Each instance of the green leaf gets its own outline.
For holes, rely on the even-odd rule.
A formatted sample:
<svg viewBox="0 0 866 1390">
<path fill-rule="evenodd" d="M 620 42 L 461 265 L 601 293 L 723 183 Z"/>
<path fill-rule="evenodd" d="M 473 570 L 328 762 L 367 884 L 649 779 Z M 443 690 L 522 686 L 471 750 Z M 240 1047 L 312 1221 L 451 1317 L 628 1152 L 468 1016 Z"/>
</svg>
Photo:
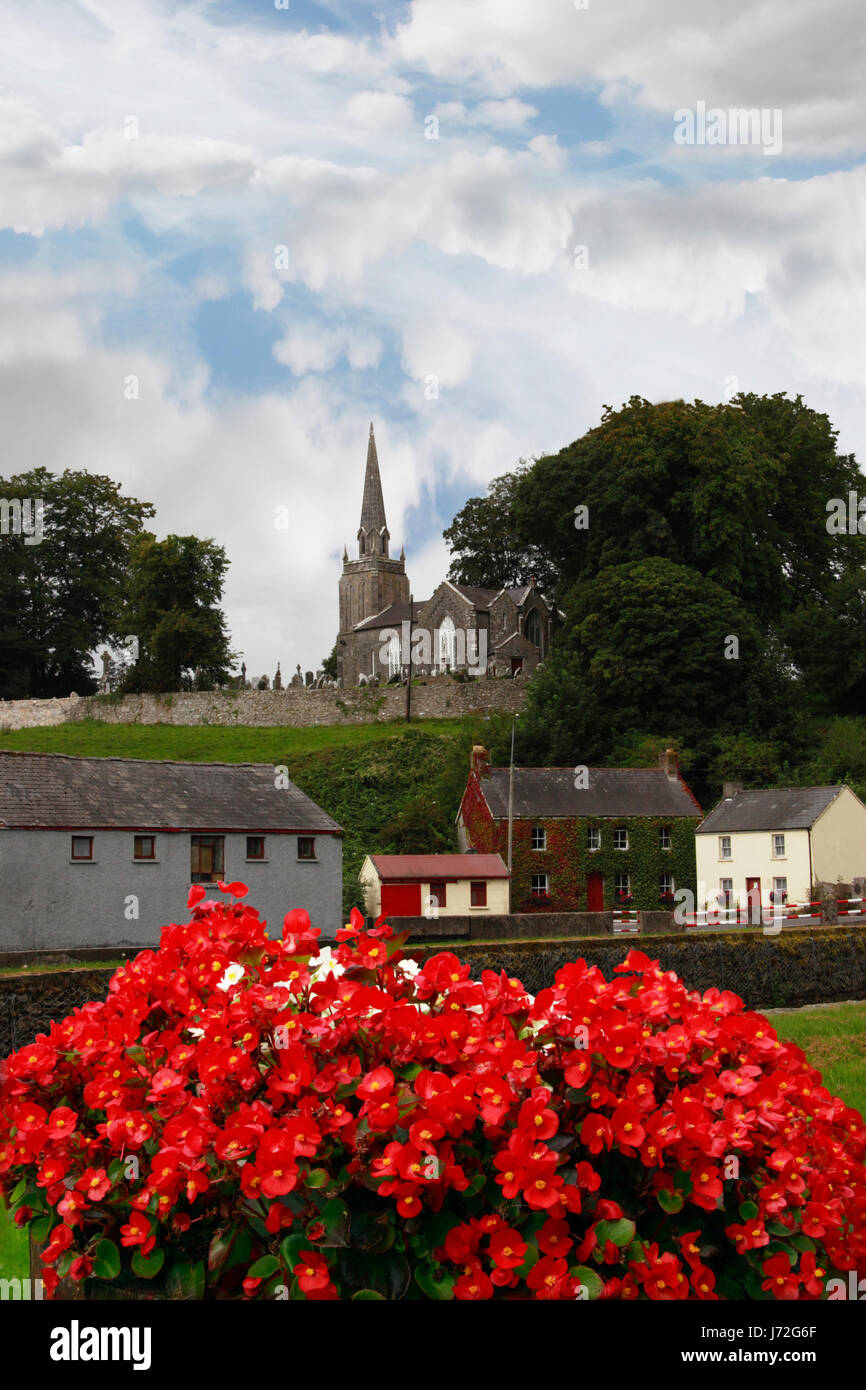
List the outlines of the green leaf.
<svg viewBox="0 0 866 1390">
<path fill-rule="evenodd" d="M 386 1301 L 382 1294 L 370 1289 L 361 1289 L 352 1295 L 352 1301 Z"/>
<path fill-rule="evenodd" d="M 754 1220 L 759 1216 L 759 1209 L 757 1204 L 751 1201 L 745 1201 L 739 1205 L 739 1214 L 742 1221 L 746 1222 Z"/>
<path fill-rule="evenodd" d="M 414 1280 L 428 1299 L 439 1301 L 453 1300 L 454 1276 L 445 1272 L 443 1278 L 436 1278 L 433 1270 L 425 1264 L 418 1264 L 414 1271 Z"/>
<path fill-rule="evenodd" d="M 333 1198 L 324 1205 L 318 1217 L 314 1219 L 313 1225 L 317 1220 L 325 1224 L 325 1234 L 316 1241 L 316 1245 L 328 1248 L 344 1247 L 349 1244 L 350 1215 L 349 1210 L 345 1202 L 338 1198 Z"/>
<path fill-rule="evenodd" d="M 275 1273 L 280 1267 L 280 1261 L 273 1254 L 268 1254 L 257 1260 L 248 1270 L 248 1277 L 264 1279 L 269 1277 Z"/>
<path fill-rule="evenodd" d="M 594 1228 L 600 1246 L 602 1250 L 609 1239 L 617 1246 L 622 1247 L 629 1245 L 635 1236 L 636 1229 L 634 1221 L 624 1218 L 613 1220 L 603 1220 L 596 1223 Z"/>
<path fill-rule="evenodd" d="M 227 1258 L 236 1234 L 234 1230 L 218 1231 L 211 1240 L 208 1251 L 207 1263 L 208 1271 L 212 1273 L 221 1269 Z"/>
<path fill-rule="evenodd" d="M 163 1249 L 156 1247 L 151 1251 L 150 1256 L 144 1257 L 138 1250 L 132 1255 L 131 1265 L 133 1272 L 139 1277 L 146 1279 L 151 1279 L 159 1273 L 165 1263 L 165 1253 Z"/>
<path fill-rule="evenodd" d="M 409 1285 L 411 1276 L 410 1266 L 403 1256 L 393 1251 L 382 1254 L 365 1254 L 347 1249 L 338 1252 L 338 1264 L 340 1280 L 347 1292 L 352 1293 L 370 1288 L 381 1294 L 383 1298 L 393 1301 L 403 1298 Z"/>
<path fill-rule="evenodd" d="M 200 1300 L 204 1297 L 205 1283 L 205 1266 L 203 1261 L 184 1261 L 173 1264 L 167 1275 L 167 1291 L 172 1298 L 187 1300 Z"/>
<path fill-rule="evenodd" d="M 286 1237 L 281 1241 L 280 1250 L 281 1258 L 285 1267 L 291 1272 L 300 1261 L 300 1252 L 310 1247 L 310 1240 L 305 1234 L 297 1233 Z"/>
<path fill-rule="evenodd" d="M 107 1280 L 115 1279 L 121 1271 L 121 1259 L 119 1251 L 114 1242 L 107 1238 L 100 1241 L 95 1249 L 92 1272 L 95 1277 Z"/>
<path fill-rule="evenodd" d="M 595 1271 L 585 1266 L 576 1266 L 569 1269 L 569 1274 L 578 1280 L 580 1285 L 586 1290 L 586 1301 L 593 1301 L 599 1298 L 603 1289 L 603 1281 Z M 582 1297 L 579 1290 L 578 1294 Z"/>
<path fill-rule="evenodd" d="M 791 1233 L 788 1227 L 782 1223 L 774 1220 L 766 1223 L 766 1228 L 768 1233 L 785 1238 L 789 1237 Z"/>
<path fill-rule="evenodd" d="M 28 1182 L 28 1178 L 22 1178 L 16 1185 L 10 1194 L 9 1203 L 13 1206 L 20 1202 L 27 1192 Z"/>
<path fill-rule="evenodd" d="M 349 1236 L 349 1245 L 354 1250 L 370 1254 L 381 1254 L 387 1252 L 394 1244 L 396 1233 L 391 1209 L 376 1211 L 362 1210 L 352 1212 Z M 458 1223 L 453 1215 L 447 1218 L 448 1224 L 444 1229 L 440 1238 L 432 1241 L 434 1245 L 441 1244 L 450 1226 Z M 425 1219 L 424 1231 L 428 1230 L 427 1223 L 432 1220 L 432 1215 Z"/>
<path fill-rule="evenodd" d="M 813 1241 L 804 1235 L 798 1234 L 790 1238 L 790 1243 L 798 1252 L 805 1253 L 811 1253 L 815 1251 L 816 1247 Z"/>
<path fill-rule="evenodd" d="M 73 1249 L 68 1249 L 61 1254 L 56 1263 L 55 1267 L 58 1274 L 61 1278 L 65 1277 L 68 1273 L 76 1257 L 78 1252 Z"/>
<path fill-rule="evenodd" d="M 30 1237 L 37 1246 L 43 1245 L 46 1241 L 52 1226 L 53 1216 L 47 1215 L 34 1220 L 30 1224 L 29 1229 Z"/>
<path fill-rule="evenodd" d="M 323 1168 L 314 1168 L 307 1171 L 305 1177 L 305 1185 L 310 1188 L 317 1189 L 326 1186 L 329 1180 L 329 1175 L 327 1170 Z"/>
<path fill-rule="evenodd" d="M 677 1191 L 672 1191 L 668 1189 L 661 1189 L 656 1192 L 657 1200 L 662 1209 L 669 1214 L 677 1213 L 682 1210 L 684 1203 L 684 1198 L 682 1193 Z"/>
</svg>

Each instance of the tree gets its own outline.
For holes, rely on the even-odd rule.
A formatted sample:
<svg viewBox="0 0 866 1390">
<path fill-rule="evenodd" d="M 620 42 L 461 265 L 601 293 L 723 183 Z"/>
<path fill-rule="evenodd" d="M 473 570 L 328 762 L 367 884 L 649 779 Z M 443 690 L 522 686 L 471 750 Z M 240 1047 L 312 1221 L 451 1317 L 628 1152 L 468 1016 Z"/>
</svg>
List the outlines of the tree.
<svg viewBox="0 0 866 1390">
<path fill-rule="evenodd" d="M 712 735 L 744 730 L 756 736 L 791 738 L 797 721 L 798 690 L 780 649 L 768 647 L 755 619 L 744 604 L 719 585 L 686 566 L 656 557 L 605 568 L 593 581 L 578 584 L 566 600 L 566 621 L 550 657 L 529 686 L 526 714 L 519 727 L 520 756 L 535 761 L 577 765 L 605 761 L 613 747 L 632 731 L 648 731 L 688 743 L 701 759 L 708 754 Z"/>
<path fill-rule="evenodd" d="M 172 691 L 191 688 L 208 689 L 226 682 L 236 654 L 230 650 L 224 615 L 219 607 L 228 563 L 224 549 L 211 540 L 169 534 L 162 542 L 146 532 L 132 548 L 129 590 L 128 622 L 139 643 L 139 658 L 126 677 L 124 688 L 128 691 Z"/>
<path fill-rule="evenodd" d="M 336 680 L 338 676 L 337 651 L 337 644 L 336 641 L 330 654 L 322 660 L 321 667 L 323 673 L 326 678 L 332 680 Z"/>
<path fill-rule="evenodd" d="M 92 692 L 96 687 L 89 657 L 99 643 L 123 638 L 123 594 L 131 543 L 143 532 L 143 520 L 155 514 L 152 505 L 121 495 L 120 486 L 106 476 L 68 470 L 58 477 L 41 467 L 0 480 L 0 492 L 9 512 L 0 544 L 0 697 L 40 697 Z M 16 522 L 13 504 L 23 507 L 22 519 L 29 522 L 29 536 Z"/>
<path fill-rule="evenodd" d="M 532 574 L 543 591 L 557 579 L 546 548 L 538 544 L 536 530 L 525 538 L 517 533 L 513 515 L 513 504 L 518 486 L 532 465 L 521 459 L 515 470 L 497 477 L 489 484 L 486 496 L 470 498 L 443 534 L 453 554 L 447 577 L 451 582 L 497 589 L 524 585 Z"/>
<path fill-rule="evenodd" d="M 562 592 L 623 561 L 657 556 L 691 567 L 740 598 L 764 629 L 781 628 L 803 603 L 827 604 L 840 573 L 860 573 L 866 558 L 866 537 L 832 535 L 827 529 L 828 501 L 865 485 L 853 457 L 836 453 L 836 435 L 827 417 L 782 394 L 760 397 L 744 393 L 723 406 L 673 401 L 654 405 L 636 395 L 618 412 L 606 406 L 601 424 L 554 456 L 542 457 L 521 476 L 513 494 L 511 515 L 517 536 L 544 535 Z"/>
</svg>

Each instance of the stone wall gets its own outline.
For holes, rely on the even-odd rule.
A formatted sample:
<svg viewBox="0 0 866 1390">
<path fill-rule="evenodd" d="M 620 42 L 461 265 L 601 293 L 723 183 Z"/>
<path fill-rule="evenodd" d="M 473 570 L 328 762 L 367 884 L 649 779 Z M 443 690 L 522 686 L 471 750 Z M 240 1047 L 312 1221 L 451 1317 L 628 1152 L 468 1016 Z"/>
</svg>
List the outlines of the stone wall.
<svg viewBox="0 0 866 1390">
<path fill-rule="evenodd" d="M 356 724 L 394 720 L 406 716 L 406 686 L 383 686 L 367 688 L 325 689 L 290 688 L 280 691 L 229 691 L 123 696 L 104 695 L 37 700 L 0 701 L 0 731 L 51 726 L 93 719 L 109 723 L 310 727 L 318 725 Z M 520 678 L 458 682 L 445 676 L 412 687 L 411 712 L 412 719 L 453 717 L 496 710 L 518 713 L 524 704 L 526 686 Z"/>
</svg>

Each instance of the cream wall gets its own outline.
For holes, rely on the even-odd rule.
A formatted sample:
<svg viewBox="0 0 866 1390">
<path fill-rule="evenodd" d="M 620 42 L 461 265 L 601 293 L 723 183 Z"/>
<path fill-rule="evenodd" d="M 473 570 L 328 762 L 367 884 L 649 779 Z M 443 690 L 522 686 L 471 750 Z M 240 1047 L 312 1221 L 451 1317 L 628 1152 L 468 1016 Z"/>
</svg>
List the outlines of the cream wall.
<svg viewBox="0 0 866 1390">
<path fill-rule="evenodd" d="M 809 830 L 784 830 L 785 838 L 785 858 L 773 858 L 773 831 L 730 832 L 731 858 L 723 860 L 719 857 L 719 834 L 696 834 L 696 861 L 698 885 L 698 909 L 703 910 L 708 904 L 715 907 L 721 878 L 733 879 L 734 904 L 746 905 L 746 878 L 760 878 L 762 903 L 769 908 L 774 877 L 787 877 L 787 898 L 790 903 L 809 901 L 811 896 Z"/>
<path fill-rule="evenodd" d="M 845 787 L 829 806 L 822 812 L 812 827 L 813 872 L 815 880 L 830 883 L 842 882 L 850 884 L 855 877 L 866 877 L 866 808 L 850 788 Z"/>
</svg>

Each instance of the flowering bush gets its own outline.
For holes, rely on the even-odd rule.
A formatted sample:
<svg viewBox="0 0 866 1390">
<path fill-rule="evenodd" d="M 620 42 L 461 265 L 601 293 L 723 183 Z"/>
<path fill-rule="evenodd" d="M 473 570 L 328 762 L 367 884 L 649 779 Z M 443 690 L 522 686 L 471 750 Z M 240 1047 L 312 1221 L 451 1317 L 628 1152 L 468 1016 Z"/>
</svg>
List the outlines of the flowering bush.
<svg viewBox="0 0 866 1390">
<path fill-rule="evenodd" d="M 143 952 L 113 975 L 106 1001 L 84 1005 L 0 1067 L 0 1172 L 6 1196 L 40 1243 L 48 1296 L 62 1277 L 156 1282 L 177 1296 L 269 1298 L 818 1299 L 832 1273 L 862 1267 L 866 1253 L 866 1129 L 861 1115 L 830 1095 L 797 1047 L 779 1042 L 771 1025 L 729 992 L 696 993 L 634 949 L 609 981 L 582 960 L 559 969 L 555 984 L 532 999 L 517 980 L 486 970 L 478 983 L 451 952 L 436 953 L 418 968 L 383 921 L 367 932 L 359 913 L 326 949 L 302 910 L 287 914 L 282 941 L 270 941 L 241 884 L 218 885 L 229 900 L 204 901 L 204 887 L 190 890 L 191 921 L 164 928 L 159 950 Z"/>
</svg>

